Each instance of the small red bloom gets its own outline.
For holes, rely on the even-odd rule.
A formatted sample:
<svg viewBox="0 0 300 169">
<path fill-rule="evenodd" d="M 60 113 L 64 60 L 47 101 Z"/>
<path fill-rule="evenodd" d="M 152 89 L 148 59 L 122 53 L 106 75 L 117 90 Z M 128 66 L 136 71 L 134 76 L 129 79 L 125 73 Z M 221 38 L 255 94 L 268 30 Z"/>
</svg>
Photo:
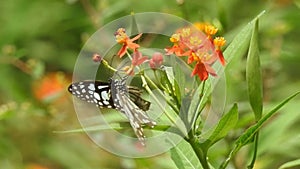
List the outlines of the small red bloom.
<svg viewBox="0 0 300 169">
<path fill-rule="evenodd" d="M 137 66 L 141 65 L 143 63 L 147 60 L 149 59 L 145 56 L 142 56 L 142 53 L 137 50 L 135 50 L 133 54 L 132 63 L 132 65 Z"/>
<path fill-rule="evenodd" d="M 224 58 L 223 54 L 221 50 L 221 47 L 224 46 L 225 42 L 226 44 L 226 39 L 225 41 L 224 37 L 216 37 L 213 42 L 216 47 L 216 52 L 222 65 L 225 65 L 226 63 L 225 59 Z"/>
<path fill-rule="evenodd" d="M 155 52 L 152 57 L 149 61 L 149 65 L 151 69 L 156 69 L 160 67 L 162 65 L 163 61 L 163 55 L 161 53 L 157 52 Z"/>
<path fill-rule="evenodd" d="M 135 67 L 140 65 L 146 61 L 147 59 L 148 61 L 148 57 L 144 56 L 142 56 L 142 53 L 137 50 L 135 50 L 133 54 L 132 62 L 130 66 L 126 66 L 124 69 L 128 75 L 133 75 L 134 73 L 134 69 Z"/>
<path fill-rule="evenodd" d="M 192 73 L 191 76 L 198 75 L 198 77 L 199 77 L 201 81 L 203 81 L 207 80 L 209 74 L 213 75 L 211 76 L 216 76 L 216 74 L 214 70 L 213 69 L 210 65 L 202 63 L 203 62 L 197 62 L 197 63 L 194 68 Z"/>
<path fill-rule="evenodd" d="M 124 56 L 125 55 L 128 48 L 134 50 L 135 50 L 140 47 L 138 44 L 134 43 L 134 41 L 135 41 L 141 37 L 143 35 L 141 34 L 140 34 L 131 39 L 128 37 L 126 33 L 124 28 L 119 28 L 115 34 L 116 40 L 118 43 L 123 45 L 121 49 L 119 50 L 117 54 L 120 58 Z"/>
</svg>

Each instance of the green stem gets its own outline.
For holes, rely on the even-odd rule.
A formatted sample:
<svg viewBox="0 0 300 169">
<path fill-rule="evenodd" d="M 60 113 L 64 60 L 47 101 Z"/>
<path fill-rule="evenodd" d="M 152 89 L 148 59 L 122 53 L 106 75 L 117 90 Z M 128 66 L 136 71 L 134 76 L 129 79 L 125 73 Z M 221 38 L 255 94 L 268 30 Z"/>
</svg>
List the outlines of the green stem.
<svg viewBox="0 0 300 169">
<path fill-rule="evenodd" d="M 171 102 L 170 101 L 169 99 L 165 97 L 165 95 L 160 91 L 162 90 L 158 90 L 160 95 L 164 97 L 164 98 L 168 104 L 176 113 L 177 114 L 179 114 L 179 111 L 177 107 Z M 158 87 L 148 76 L 144 75 L 143 76 L 145 77 L 146 81 L 147 82 L 156 89 L 160 89 Z"/>
<path fill-rule="evenodd" d="M 236 145 L 231 151 L 226 159 L 221 165 L 219 168 L 220 169 L 225 169 L 229 163 L 232 158 L 234 157 L 237 152 L 241 147 L 241 145 Z"/>
<path fill-rule="evenodd" d="M 112 71 L 114 72 L 118 71 L 116 69 L 110 66 L 106 60 L 102 59 L 101 63 L 107 68 Z"/>
<path fill-rule="evenodd" d="M 167 114 L 169 113 L 163 110 L 165 109 L 164 107 L 154 94 L 147 84 L 147 83 L 145 75 L 141 75 L 141 79 L 142 79 L 143 86 L 150 95 L 151 96 L 153 97 L 155 101 L 161 109 L 162 110 L 164 111 L 166 115 L 173 124 L 176 124 L 176 122 L 171 115 Z"/>
<path fill-rule="evenodd" d="M 200 145 L 195 138 L 196 137 L 192 137 L 192 138 L 188 140 L 189 143 L 193 149 L 199 160 L 203 168 L 204 169 L 210 169 L 209 165 L 207 161 L 207 152 L 206 152 L 202 150 Z"/>
<path fill-rule="evenodd" d="M 247 166 L 248 169 L 252 169 L 254 166 L 256 160 L 257 154 L 258 144 L 259 134 L 259 130 L 255 135 L 254 140 L 255 138 L 254 143 L 254 151 L 251 163 Z"/>
</svg>

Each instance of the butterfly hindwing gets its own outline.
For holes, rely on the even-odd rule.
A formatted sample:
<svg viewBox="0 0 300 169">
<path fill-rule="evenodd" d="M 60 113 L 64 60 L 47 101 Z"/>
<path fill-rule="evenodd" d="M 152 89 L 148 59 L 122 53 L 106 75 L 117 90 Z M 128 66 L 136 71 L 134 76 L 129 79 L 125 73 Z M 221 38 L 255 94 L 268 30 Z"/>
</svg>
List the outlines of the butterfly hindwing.
<svg viewBox="0 0 300 169">
<path fill-rule="evenodd" d="M 125 79 L 119 80 L 115 79 L 111 79 L 111 89 L 112 96 L 114 103 L 115 108 L 125 114 L 129 121 L 137 137 L 142 144 L 144 144 L 144 139 L 145 137 L 143 131 L 142 125 L 147 125 L 151 127 L 153 127 L 157 124 L 152 120 L 151 120 L 144 110 L 140 109 L 129 97 L 130 97 L 125 84 Z"/>
</svg>

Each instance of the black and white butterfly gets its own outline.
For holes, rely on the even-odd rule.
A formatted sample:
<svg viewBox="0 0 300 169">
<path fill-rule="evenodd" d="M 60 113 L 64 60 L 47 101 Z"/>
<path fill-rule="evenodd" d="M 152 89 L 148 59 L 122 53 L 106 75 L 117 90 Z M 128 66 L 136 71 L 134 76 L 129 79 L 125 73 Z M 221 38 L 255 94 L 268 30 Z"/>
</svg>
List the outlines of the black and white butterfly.
<svg viewBox="0 0 300 169">
<path fill-rule="evenodd" d="M 112 79 L 108 82 L 94 81 L 82 81 L 73 83 L 68 87 L 68 91 L 80 99 L 89 103 L 92 103 L 101 108 L 112 108 L 117 110 L 123 113 L 128 119 L 136 135 L 139 140 L 144 145 L 145 140 L 145 136 L 143 132 L 143 125 L 146 125 L 152 128 L 156 125 L 156 122 L 151 119 L 146 113 L 145 111 L 149 110 L 149 107 L 151 103 L 140 97 L 142 92 L 138 87 L 127 86 L 126 83 L 127 77 L 124 77 L 120 79 Z"/>
</svg>

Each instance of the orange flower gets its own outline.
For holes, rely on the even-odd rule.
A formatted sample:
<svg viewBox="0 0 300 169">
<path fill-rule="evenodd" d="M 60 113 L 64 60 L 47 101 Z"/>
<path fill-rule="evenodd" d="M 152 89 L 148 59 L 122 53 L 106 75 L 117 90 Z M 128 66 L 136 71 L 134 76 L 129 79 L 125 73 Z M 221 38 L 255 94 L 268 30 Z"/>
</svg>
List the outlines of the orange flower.
<svg viewBox="0 0 300 169">
<path fill-rule="evenodd" d="M 214 75 L 212 76 L 216 76 L 216 74 L 214 70 L 210 67 L 210 65 L 205 64 L 200 61 L 201 62 L 197 62 L 197 64 L 195 66 L 191 75 L 194 76 L 194 75 L 198 75 L 198 77 L 199 77 L 201 81 L 203 81 L 207 80 L 209 74 Z"/>
<path fill-rule="evenodd" d="M 35 97 L 40 101 L 46 101 L 44 102 L 54 101 L 62 97 L 65 92 L 65 87 L 67 84 L 67 79 L 63 73 L 59 72 L 53 72 L 55 73 L 50 73 L 45 76 L 41 79 L 37 81 L 33 84 L 33 92 Z"/>
<path fill-rule="evenodd" d="M 116 32 L 115 34 L 116 40 L 118 43 L 123 45 L 121 49 L 119 50 L 117 54 L 120 58 L 124 56 L 125 55 L 128 48 L 134 50 L 135 50 L 140 47 L 138 44 L 134 43 L 134 41 L 135 41 L 141 37 L 143 35 L 141 34 L 140 34 L 131 39 L 128 37 L 126 33 L 124 28 L 119 28 Z"/>
<path fill-rule="evenodd" d="M 214 42 L 214 44 L 217 48 L 216 47 L 216 52 L 222 65 L 225 65 L 226 63 L 225 59 L 224 58 L 223 54 L 221 50 L 221 47 L 224 46 L 225 42 L 226 44 L 226 39 L 225 41 L 224 37 L 216 37 L 213 42 Z"/>
<path fill-rule="evenodd" d="M 173 44 L 173 46 L 165 49 L 167 55 L 174 54 L 178 56 L 188 56 L 187 63 L 195 65 L 191 76 L 198 75 L 201 80 L 206 80 L 209 75 L 216 76 L 215 72 L 211 66 L 213 65 L 215 61 L 219 59 L 222 65 L 225 65 L 225 60 L 222 53 L 221 48 L 226 42 L 224 38 L 218 37 L 213 40 L 212 36 L 217 33 L 218 29 L 211 25 L 207 24 L 197 23 L 199 24 L 195 25 L 197 29 L 188 28 L 184 28 L 179 30 L 171 36 L 170 40 Z"/>
<path fill-rule="evenodd" d="M 177 56 L 186 56 L 186 54 L 183 48 L 177 44 L 175 44 L 171 47 L 169 47 L 165 48 L 166 54 L 167 55 L 175 54 Z"/>
</svg>

